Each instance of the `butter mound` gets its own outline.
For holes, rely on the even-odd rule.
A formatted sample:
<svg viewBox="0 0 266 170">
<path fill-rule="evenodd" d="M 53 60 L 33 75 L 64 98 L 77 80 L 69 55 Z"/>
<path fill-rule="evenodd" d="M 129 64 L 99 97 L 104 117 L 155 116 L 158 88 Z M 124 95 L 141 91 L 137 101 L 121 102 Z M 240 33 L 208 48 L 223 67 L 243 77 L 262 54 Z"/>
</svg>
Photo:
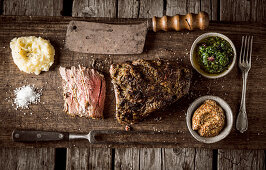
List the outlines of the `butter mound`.
<svg viewBox="0 0 266 170">
<path fill-rule="evenodd" d="M 27 73 L 34 73 L 37 75 L 39 75 L 41 71 L 48 71 L 51 66 L 54 62 L 55 49 L 54 48 L 49 41 L 42 38 L 40 37 L 31 36 L 27 37 L 21 37 L 12 39 L 10 43 L 10 47 L 12 51 L 12 55 L 14 62 L 18 67 L 21 71 L 23 71 Z"/>
</svg>

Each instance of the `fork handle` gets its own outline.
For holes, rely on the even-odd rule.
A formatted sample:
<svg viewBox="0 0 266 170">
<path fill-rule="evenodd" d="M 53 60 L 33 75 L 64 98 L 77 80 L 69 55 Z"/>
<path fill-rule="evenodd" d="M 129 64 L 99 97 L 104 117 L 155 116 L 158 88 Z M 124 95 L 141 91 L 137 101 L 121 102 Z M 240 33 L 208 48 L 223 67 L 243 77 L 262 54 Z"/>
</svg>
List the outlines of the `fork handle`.
<svg viewBox="0 0 266 170">
<path fill-rule="evenodd" d="M 19 130 L 15 129 L 12 134 L 12 138 L 14 142 L 39 142 L 56 141 L 68 141 L 69 139 L 69 133 L 65 132 L 56 132 L 46 131 L 28 130 Z"/>
<path fill-rule="evenodd" d="M 236 129 L 242 133 L 244 133 L 248 128 L 248 122 L 246 110 L 246 88 L 248 72 L 243 72 L 242 74 L 243 80 L 242 97 L 241 101 L 240 108 L 236 123 Z"/>
</svg>

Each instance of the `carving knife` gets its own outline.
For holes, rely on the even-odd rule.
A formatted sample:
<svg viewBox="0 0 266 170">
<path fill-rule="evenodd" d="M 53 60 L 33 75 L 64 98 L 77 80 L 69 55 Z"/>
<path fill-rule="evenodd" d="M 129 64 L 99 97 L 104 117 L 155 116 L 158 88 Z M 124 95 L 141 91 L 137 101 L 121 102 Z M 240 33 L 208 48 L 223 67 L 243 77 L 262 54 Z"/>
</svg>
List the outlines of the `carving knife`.
<svg viewBox="0 0 266 170">
<path fill-rule="evenodd" d="M 200 12 L 197 14 L 190 13 L 186 15 L 165 16 L 161 17 L 154 17 L 143 22 L 135 24 L 111 24 L 91 22 L 79 21 L 70 21 L 67 29 L 65 47 L 70 50 L 73 51 L 85 53 L 100 54 L 139 54 L 143 52 L 147 31 L 148 29 L 152 29 L 155 32 L 162 30 L 165 31 L 172 31 L 170 30 L 178 31 L 186 29 L 189 30 L 200 29 L 202 30 L 208 27 L 209 23 L 209 18 L 207 13 L 203 12 Z"/>
</svg>

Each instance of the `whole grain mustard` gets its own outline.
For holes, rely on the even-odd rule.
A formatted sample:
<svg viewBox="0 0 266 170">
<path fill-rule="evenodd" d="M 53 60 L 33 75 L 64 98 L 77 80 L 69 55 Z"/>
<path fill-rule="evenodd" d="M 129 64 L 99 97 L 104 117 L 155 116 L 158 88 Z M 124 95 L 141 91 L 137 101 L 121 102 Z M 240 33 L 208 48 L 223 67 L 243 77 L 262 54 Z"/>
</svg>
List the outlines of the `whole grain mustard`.
<svg viewBox="0 0 266 170">
<path fill-rule="evenodd" d="M 193 130 L 197 130 L 200 136 L 207 137 L 212 137 L 216 136 L 220 133 L 223 128 L 225 124 L 225 117 L 223 109 L 214 101 L 212 100 L 206 100 L 195 112 L 192 119 L 192 128 Z"/>
</svg>

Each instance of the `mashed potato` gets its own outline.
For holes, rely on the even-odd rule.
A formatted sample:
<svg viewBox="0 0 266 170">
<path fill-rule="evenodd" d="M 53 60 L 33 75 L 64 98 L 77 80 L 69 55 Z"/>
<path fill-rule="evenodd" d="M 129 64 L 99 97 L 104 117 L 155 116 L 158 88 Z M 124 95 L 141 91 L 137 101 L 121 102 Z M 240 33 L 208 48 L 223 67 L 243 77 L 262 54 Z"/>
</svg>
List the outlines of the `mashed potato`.
<svg viewBox="0 0 266 170">
<path fill-rule="evenodd" d="M 18 67 L 21 71 L 23 71 L 27 73 L 34 73 L 37 75 L 39 75 L 41 71 L 48 71 L 50 67 L 54 62 L 54 58 L 55 52 L 54 48 L 49 41 L 42 38 L 40 37 L 31 36 L 27 37 L 21 37 L 12 39 L 11 44 L 10 42 L 10 47 L 12 51 L 12 55 L 14 62 Z"/>
</svg>

